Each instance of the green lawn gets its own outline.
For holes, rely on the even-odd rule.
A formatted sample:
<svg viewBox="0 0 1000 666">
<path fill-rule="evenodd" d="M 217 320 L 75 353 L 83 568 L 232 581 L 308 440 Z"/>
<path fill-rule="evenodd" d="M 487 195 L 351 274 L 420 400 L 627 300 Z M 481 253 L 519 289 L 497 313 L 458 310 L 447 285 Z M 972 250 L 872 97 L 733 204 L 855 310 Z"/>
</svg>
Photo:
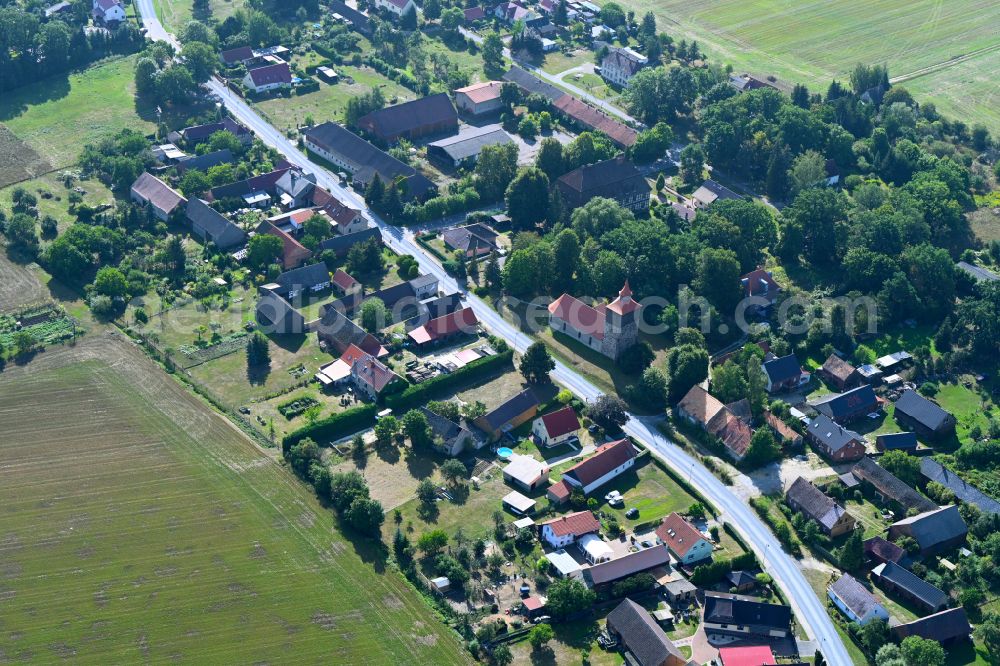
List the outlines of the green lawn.
<svg viewBox="0 0 1000 666">
<path fill-rule="evenodd" d="M 13 190 L 19 186 L 37 197 L 40 217 L 51 216 L 58 220 L 60 232 L 75 222 L 76 217 L 69 212 L 68 196 L 73 189 L 78 187 L 84 190 L 83 203 L 93 207 L 114 203 L 113 194 L 105 185 L 95 178 L 84 180 L 74 180 L 69 189 L 64 185 L 57 171 L 44 176 L 0 189 L 0 209 L 9 210 Z"/>
<path fill-rule="evenodd" d="M 542 69 L 551 74 L 557 74 L 567 70 L 589 62 L 593 62 L 594 53 L 586 49 L 577 49 L 567 54 L 562 51 L 556 51 L 545 55 L 544 63 Z"/>
<path fill-rule="evenodd" d="M 181 661 L 205 663 L 471 663 L 457 638 L 367 542 L 354 543 L 339 532 L 331 511 L 320 506 L 311 490 L 149 361 L 132 345 L 98 333 L 72 347 L 53 348 L 24 367 L 8 367 L 0 384 L 0 468 L 18 470 L 0 485 L 4 517 L 0 564 L 3 606 L 0 653 L 20 660 L 103 664 Z"/>
<path fill-rule="evenodd" d="M 63 168 L 75 163 L 83 145 L 113 134 L 124 128 L 132 128 L 147 133 L 155 131 L 155 109 L 137 110 L 134 95 L 134 56 L 109 60 L 68 76 L 55 76 L 0 96 L 0 120 L 15 136 L 28 144 L 56 168 Z"/>
<path fill-rule="evenodd" d="M 790 4 L 785 0 L 624 0 L 623 7 L 635 10 L 638 17 L 652 10 L 660 27 L 676 39 L 697 40 L 700 48 L 721 65 L 730 63 L 738 70 L 773 74 L 790 81 L 808 83 L 814 90 L 825 91 L 831 79 L 848 80 L 851 69 L 859 62 L 887 64 L 893 77 L 920 73 L 925 67 L 942 66 L 903 82 L 921 101 L 933 101 L 939 110 L 967 123 L 984 122 L 995 131 L 1000 127 L 1000 92 L 990 74 L 1000 68 L 1000 52 L 993 27 L 1000 21 L 1000 4 L 986 0 L 874 0 L 870 2 L 842 2 L 827 0 Z M 955 57 L 978 52 L 985 51 L 966 60 L 948 64 Z"/>
<path fill-rule="evenodd" d="M 626 528 L 642 523 L 656 521 L 673 512 L 683 512 L 697 501 L 652 461 L 648 461 L 634 472 L 626 472 L 601 488 L 594 496 L 600 504 L 600 509 L 603 513 L 615 516 L 619 523 Z M 624 498 L 624 503 L 617 508 L 609 505 L 604 501 L 604 495 L 613 490 L 618 490 Z M 625 517 L 626 510 L 637 507 L 640 515 L 635 519 L 629 519 Z"/>
</svg>

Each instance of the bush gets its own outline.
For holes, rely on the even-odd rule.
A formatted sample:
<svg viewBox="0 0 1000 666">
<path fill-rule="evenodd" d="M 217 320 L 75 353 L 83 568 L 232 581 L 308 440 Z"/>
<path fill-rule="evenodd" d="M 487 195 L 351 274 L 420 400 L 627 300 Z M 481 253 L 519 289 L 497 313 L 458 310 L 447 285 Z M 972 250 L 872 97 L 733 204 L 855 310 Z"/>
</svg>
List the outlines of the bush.
<svg viewBox="0 0 1000 666">
<path fill-rule="evenodd" d="M 410 386 L 400 393 L 386 397 L 384 402 L 387 407 L 394 409 L 401 409 L 424 404 L 448 389 L 468 381 L 474 377 L 487 374 L 512 363 L 513 353 L 510 349 L 498 354 L 474 361 L 464 367 L 449 374 L 438 375 L 419 384 Z"/>
<path fill-rule="evenodd" d="M 318 440 L 334 440 L 370 426 L 374 423 L 378 407 L 373 404 L 366 404 L 337 413 L 296 430 L 284 437 L 282 441 L 283 452 L 287 452 L 292 446 L 307 437 Z"/>
</svg>

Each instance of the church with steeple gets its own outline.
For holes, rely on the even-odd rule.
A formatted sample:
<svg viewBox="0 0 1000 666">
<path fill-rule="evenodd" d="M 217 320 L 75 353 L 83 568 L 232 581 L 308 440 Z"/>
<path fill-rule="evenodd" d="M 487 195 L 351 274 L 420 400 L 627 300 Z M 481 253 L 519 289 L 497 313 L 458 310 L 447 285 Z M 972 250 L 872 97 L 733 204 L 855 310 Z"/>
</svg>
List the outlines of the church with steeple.
<svg viewBox="0 0 1000 666">
<path fill-rule="evenodd" d="M 550 304 L 548 308 L 550 316 L 549 323 L 551 328 L 576 340 L 616 361 L 623 352 L 638 342 L 638 315 L 641 305 L 632 298 L 632 292 L 627 281 L 612 302 L 594 307 L 568 294 L 564 294 Z"/>
</svg>

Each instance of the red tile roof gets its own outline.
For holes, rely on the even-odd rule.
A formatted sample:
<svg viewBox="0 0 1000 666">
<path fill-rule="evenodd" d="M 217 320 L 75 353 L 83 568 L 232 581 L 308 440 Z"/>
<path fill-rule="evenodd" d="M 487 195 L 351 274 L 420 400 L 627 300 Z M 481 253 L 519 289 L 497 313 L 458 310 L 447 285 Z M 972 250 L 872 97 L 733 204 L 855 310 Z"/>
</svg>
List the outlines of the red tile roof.
<svg viewBox="0 0 1000 666">
<path fill-rule="evenodd" d="M 522 600 L 525 609 L 531 612 L 537 611 L 544 607 L 544 602 L 538 597 L 531 596 Z"/>
<path fill-rule="evenodd" d="M 408 335 L 417 344 L 424 344 L 456 333 L 460 331 L 472 333 L 479 322 L 472 308 L 462 308 L 450 314 L 429 321 L 422 326 L 410 331 Z"/>
<path fill-rule="evenodd" d="M 627 280 L 620 291 L 618 297 L 606 307 L 608 309 L 620 315 L 624 315 L 635 311 L 641 308 L 641 305 L 632 299 L 632 293 Z"/>
<path fill-rule="evenodd" d="M 738 457 L 742 458 L 749 448 L 752 437 L 752 432 L 749 426 L 741 419 L 726 409 L 722 418 L 716 419 L 717 423 L 713 423 L 710 432 L 718 437 L 729 450 Z"/>
<path fill-rule="evenodd" d="M 394 372 L 370 354 L 364 352 L 363 355 L 352 362 L 352 373 L 358 380 L 370 385 L 376 393 L 380 393 L 391 382 L 399 377 Z M 353 350 L 359 349 L 353 345 L 344 356 Z"/>
<path fill-rule="evenodd" d="M 719 651 L 722 666 L 769 666 L 777 663 L 770 647 L 765 645 L 759 646 L 723 647 Z"/>
<path fill-rule="evenodd" d="M 674 552 L 680 557 L 684 557 L 695 544 L 704 539 L 703 535 L 682 517 L 676 513 L 672 513 L 663 519 L 662 523 L 655 530 L 657 536 Z"/>
<path fill-rule="evenodd" d="M 602 305 L 597 308 L 592 307 L 580 300 L 568 294 L 563 294 L 548 306 L 549 314 L 564 321 L 573 329 L 592 336 L 596 339 L 602 340 L 604 336 L 605 316 L 606 306 Z"/>
<path fill-rule="evenodd" d="M 541 527 L 549 526 L 555 536 L 560 537 L 571 535 L 575 537 L 579 537 L 589 533 L 599 532 L 601 526 L 600 523 L 591 511 L 587 510 L 569 514 L 541 523 Z"/>
<path fill-rule="evenodd" d="M 291 72 L 287 63 L 282 62 L 250 70 L 248 73 L 254 85 L 259 86 L 267 85 L 277 83 L 291 83 L 292 77 Z"/>
<path fill-rule="evenodd" d="M 571 95 L 566 94 L 554 101 L 553 106 L 564 114 L 582 125 L 594 130 L 601 131 L 621 147 L 631 147 L 637 140 L 637 131 L 623 124 Z"/>
<path fill-rule="evenodd" d="M 570 497 L 571 491 L 568 485 L 563 481 L 559 481 L 558 483 L 551 485 L 548 489 L 547 494 L 550 495 L 560 502 L 564 501 Z"/>
<path fill-rule="evenodd" d="M 746 280 L 745 292 L 749 295 L 755 295 L 764 292 L 763 282 L 769 284 L 768 294 L 781 289 L 781 287 L 766 270 L 758 269 L 742 276 L 741 281 Z"/>
<path fill-rule="evenodd" d="M 549 437 L 558 437 L 579 430 L 580 424 L 575 411 L 571 406 L 567 405 L 557 411 L 546 414 L 541 417 Z"/>
<path fill-rule="evenodd" d="M 496 81 L 487 81 L 456 89 L 455 94 L 461 93 L 467 96 L 472 102 L 477 104 L 500 98 L 502 82 Z"/>
<path fill-rule="evenodd" d="M 587 486 L 617 467 L 632 459 L 636 456 L 636 452 L 631 442 L 627 439 L 622 439 L 599 446 L 594 455 L 578 463 L 565 472 L 563 476 L 571 476 L 579 481 L 581 485 Z"/>
<path fill-rule="evenodd" d="M 357 280 L 340 268 L 334 273 L 332 280 L 333 283 L 340 288 L 345 291 L 352 288 L 358 284 L 359 284 Z"/>
<path fill-rule="evenodd" d="M 283 267 L 287 269 L 294 268 L 311 256 L 313 253 L 288 234 L 272 224 L 270 221 L 264 221 L 258 228 L 258 232 L 266 233 L 277 237 L 282 240 L 283 245 L 282 256 Z"/>
</svg>

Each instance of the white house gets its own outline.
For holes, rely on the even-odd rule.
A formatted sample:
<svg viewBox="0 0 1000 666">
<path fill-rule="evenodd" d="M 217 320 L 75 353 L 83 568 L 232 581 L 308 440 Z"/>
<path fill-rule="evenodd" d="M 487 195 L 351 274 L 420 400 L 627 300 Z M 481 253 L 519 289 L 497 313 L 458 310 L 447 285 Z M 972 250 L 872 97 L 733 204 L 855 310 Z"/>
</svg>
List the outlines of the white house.
<svg viewBox="0 0 1000 666">
<path fill-rule="evenodd" d="M 835 582 L 828 587 L 828 597 L 846 616 L 854 622 L 863 625 L 873 620 L 879 619 L 889 621 L 889 615 L 885 607 L 880 604 L 871 592 L 849 574 L 844 574 Z"/>
<path fill-rule="evenodd" d="M 610 83 L 620 86 L 626 86 L 633 76 L 648 63 L 648 59 L 632 50 L 625 48 L 611 48 L 601 63 L 601 76 Z"/>
<path fill-rule="evenodd" d="M 92 9 L 92 14 L 96 22 L 107 24 L 116 24 L 125 21 L 126 17 L 125 8 L 119 0 L 93 0 Z"/>
<path fill-rule="evenodd" d="M 292 81 L 291 71 L 287 63 L 281 62 L 249 70 L 243 79 L 244 86 L 256 93 L 260 93 L 282 88 L 290 88 Z"/>
<path fill-rule="evenodd" d="M 712 557 L 713 546 L 704 535 L 677 513 L 670 513 L 655 530 L 657 536 L 666 546 L 672 555 L 683 565 L 688 565 Z"/>
<path fill-rule="evenodd" d="M 563 475 L 563 481 L 570 485 L 581 489 L 584 494 L 588 495 L 595 490 L 634 466 L 636 453 L 635 449 L 627 438 L 599 446 L 594 455 L 569 468 Z"/>
<path fill-rule="evenodd" d="M 533 422 L 532 431 L 537 441 L 547 447 L 553 447 L 565 442 L 574 435 L 581 427 L 575 411 L 571 406 L 567 405 L 562 408 L 539 417 Z"/>
<path fill-rule="evenodd" d="M 557 549 L 566 547 L 585 535 L 598 533 L 601 527 L 600 523 L 591 511 L 587 510 L 565 515 L 540 524 L 540 535 L 548 544 Z"/>
<path fill-rule="evenodd" d="M 411 10 L 416 11 L 417 7 L 413 0 L 374 0 L 374 6 L 379 9 L 383 9 L 400 17 Z"/>
</svg>

